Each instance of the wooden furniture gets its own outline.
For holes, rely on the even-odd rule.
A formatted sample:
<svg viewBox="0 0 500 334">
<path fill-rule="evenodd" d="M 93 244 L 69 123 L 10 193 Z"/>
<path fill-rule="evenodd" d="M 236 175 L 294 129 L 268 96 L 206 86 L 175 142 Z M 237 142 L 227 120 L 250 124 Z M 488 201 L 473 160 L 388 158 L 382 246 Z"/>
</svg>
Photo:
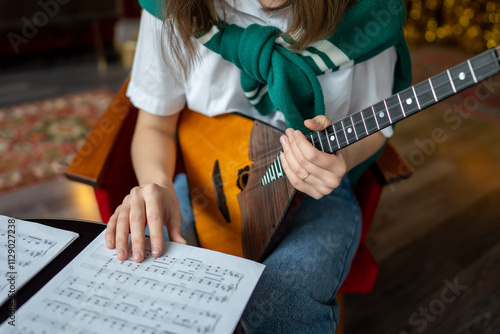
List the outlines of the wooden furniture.
<svg viewBox="0 0 500 334">
<path fill-rule="evenodd" d="M 87 137 L 84 143 L 77 153 L 72 162 L 65 171 L 65 175 L 72 180 L 90 185 L 96 188 L 102 188 L 104 181 L 104 175 L 109 169 L 112 159 L 112 150 L 116 146 L 120 134 L 125 131 L 131 129 L 124 129 L 125 119 L 133 117 L 132 113 L 137 113 L 130 101 L 125 95 L 128 86 L 129 78 L 125 82 L 107 110 L 101 117 L 98 123 Z"/>
<path fill-rule="evenodd" d="M 119 142 L 128 132 L 129 136 L 135 127 L 126 125 L 134 123 L 138 112 L 125 94 L 128 86 L 129 77 L 125 82 L 107 110 L 101 117 L 99 121 L 75 156 L 72 162 L 65 171 L 65 176 L 71 180 L 90 185 L 97 189 L 103 188 L 105 182 L 104 177 L 115 161 L 117 146 L 121 146 Z M 379 185 L 383 187 L 410 177 L 413 172 L 412 168 L 408 163 L 389 142 L 379 158 L 370 170 Z"/>
<path fill-rule="evenodd" d="M 128 82 L 127 80 L 108 109 L 100 120 L 76 155 L 73 161 L 66 170 L 65 174 L 69 179 L 87 184 L 94 187 L 103 221 L 107 221 L 122 200 L 137 183 L 132 167 L 130 155 L 130 145 L 137 115 L 137 110 L 125 95 Z M 361 207 L 363 224 L 360 246 L 354 259 L 349 274 L 340 289 L 338 294 L 355 292 L 366 293 L 372 290 L 378 271 L 378 267 L 375 260 L 364 243 L 380 197 L 383 187 L 409 177 L 412 173 L 412 168 L 397 152 L 389 142 L 380 157 L 362 176 L 353 188 Z M 179 172 L 183 166 L 178 166 Z M 337 332 L 341 334 L 341 327 Z"/>
</svg>

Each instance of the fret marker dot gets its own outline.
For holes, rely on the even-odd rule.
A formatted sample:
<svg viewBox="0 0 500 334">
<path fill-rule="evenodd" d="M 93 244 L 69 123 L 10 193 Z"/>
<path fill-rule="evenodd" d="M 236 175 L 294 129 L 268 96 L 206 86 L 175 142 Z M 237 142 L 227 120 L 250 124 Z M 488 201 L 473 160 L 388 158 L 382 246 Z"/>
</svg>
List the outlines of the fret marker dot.
<svg viewBox="0 0 500 334">
<path fill-rule="evenodd" d="M 330 135 L 330 140 L 333 141 L 335 141 L 335 137 L 332 135 L 331 137 Z"/>
<path fill-rule="evenodd" d="M 459 76 L 459 79 L 463 81 L 466 77 L 466 74 L 464 72 L 460 72 L 458 78 Z"/>
<path fill-rule="evenodd" d="M 347 131 L 348 133 L 352 133 L 352 128 L 348 128 Z"/>
<path fill-rule="evenodd" d="M 380 118 L 383 118 L 385 116 L 384 112 L 380 112 L 379 115 Z"/>
<path fill-rule="evenodd" d="M 406 100 L 406 104 L 409 105 L 411 105 L 413 101 L 411 100 L 413 99 L 409 98 Z"/>
</svg>

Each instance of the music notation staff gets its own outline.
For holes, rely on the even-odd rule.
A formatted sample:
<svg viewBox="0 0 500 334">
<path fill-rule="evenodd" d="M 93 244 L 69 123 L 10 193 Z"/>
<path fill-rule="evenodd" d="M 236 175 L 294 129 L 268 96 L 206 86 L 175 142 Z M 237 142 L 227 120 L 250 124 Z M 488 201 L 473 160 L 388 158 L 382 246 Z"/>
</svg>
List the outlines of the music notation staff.
<svg viewBox="0 0 500 334">
<path fill-rule="evenodd" d="M 131 256 L 126 261 L 117 261 L 115 250 L 109 250 L 105 247 L 103 234 L 96 239 L 50 282 L 19 310 L 18 316 L 21 326 L 16 329 L 0 327 L 0 333 L 45 333 L 53 332 L 125 334 L 140 333 L 232 333 L 264 268 L 262 264 L 212 251 L 174 243 L 166 243 L 164 256 L 153 258 L 147 248 L 145 259 L 141 264 L 133 262 Z"/>
<path fill-rule="evenodd" d="M 41 224 L 16 219 L 0 215 L 0 248 L 5 251 L 0 252 L 0 304 L 7 300 L 11 286 L 11 281 L 15 281 L 15 289 L 19 289 L 78 237 L 78 233 L 57 229 Z M 9 277 L 15 277 L 15 280 L 8 280 Z"/>
</svg>

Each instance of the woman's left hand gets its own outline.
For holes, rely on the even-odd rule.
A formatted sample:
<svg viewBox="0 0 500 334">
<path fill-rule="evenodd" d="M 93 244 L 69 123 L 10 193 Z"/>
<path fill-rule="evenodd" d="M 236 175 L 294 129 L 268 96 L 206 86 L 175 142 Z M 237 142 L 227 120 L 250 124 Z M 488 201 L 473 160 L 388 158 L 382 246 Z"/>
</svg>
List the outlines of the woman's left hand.
<svg viewBox="0 0 500 334">
<path fill-rule="evenodd" d="M 347 170 L 347 165 L 343 150 L 338 151 L 334 154 L 325 153 L 315 148 L 305 137 L 299 130 L 287 129 L 286 132 L 280 139 L 284 152 L 280 156 L 283 169 L 292 185 L 298 190 L 307 194 L 315 199 L 319 199 L 326 195 L 330 194 L 340 183 Z M 318 116 L 313 119 L 306 120 L 304 124 L 308 128 L 313 131 L 322 131 L 333 122 L 324 116 Z"/>
</svg>

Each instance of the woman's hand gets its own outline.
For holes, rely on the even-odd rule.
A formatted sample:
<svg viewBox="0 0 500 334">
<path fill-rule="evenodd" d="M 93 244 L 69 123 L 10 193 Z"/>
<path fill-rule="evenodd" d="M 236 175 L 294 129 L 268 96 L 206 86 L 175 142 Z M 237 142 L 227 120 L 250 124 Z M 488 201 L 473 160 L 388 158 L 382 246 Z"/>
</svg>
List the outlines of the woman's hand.
<svg viewBox="0 0 500 334">
<path fill-rule="evenodd" d="M 314 147 L 299 130 L 287 129 L 286 134 L 280 138 L 284 152 L 280 156 L 282 165 L 287 177 L 293 186 L 298 190 L 307 194 L 315 199 L 319 199 L 326 195 L 330 194 L 340 183 L 347 170 L 347 165 L 343 150 L 338 151 L 335 155 L 322 152 Z M 306 120 L 304 125 L 313 131 L 320 131 L 333 123 L 324 116 L 318 116 L 313 119 Z"/>
<path fill-rule="evenodd" d="M 130 193 L 124 199 L 122 203 L 115 211 L 109 221 L 105 234 L 106 245 L 108 249 L 116 248 L 116 255 L 118 260 L 122 261 L 127 259 L 129 254 L 128 245 L 129 231 L 131 235 L 133 261 L 140 262 L 144 259 L 145 249 L 145 226 L 148 225 L 150 232 L 151 249 L 153 257 L 159 257 L 163 252 L 163 224 L 167 227 L 170 240 L 176 242 L 187 244 L 181 235 L 181 228 L 182 218 L 178 200 L 173 185 L 163 186 L 156 184 L 148 184 L 133 188 Z"/>
</svg>

